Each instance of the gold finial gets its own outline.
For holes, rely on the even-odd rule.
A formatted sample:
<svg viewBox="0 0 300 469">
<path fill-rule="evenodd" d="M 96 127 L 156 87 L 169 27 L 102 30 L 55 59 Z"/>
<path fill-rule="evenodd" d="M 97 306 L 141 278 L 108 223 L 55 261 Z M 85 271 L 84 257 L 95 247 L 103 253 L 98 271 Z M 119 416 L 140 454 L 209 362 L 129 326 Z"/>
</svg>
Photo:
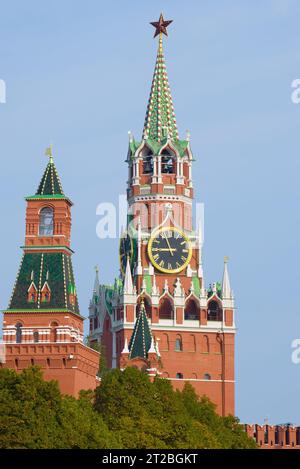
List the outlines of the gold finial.
<svg viewBox="0 0 300 469">
<path fill-rule="evenodd" d="M 51 144 L 50 143 L 49 147 L 47 147 L 45 151 L 45 155 L 49 157 L 49 160 L 51 164 L 53 161 L 53 145 Z"/>
<path fill-rule="evenodd" d="M 228 263 L 229 259 L 228 255 L 227 257 L 226 255 L 224 258 L 224 263 Z"/>
<path fill-rule="evenodd" d="M 97 264 L 95 267 L 95 271 L 98 275 L 99 271 L 99 267 Z"/>
</svg>

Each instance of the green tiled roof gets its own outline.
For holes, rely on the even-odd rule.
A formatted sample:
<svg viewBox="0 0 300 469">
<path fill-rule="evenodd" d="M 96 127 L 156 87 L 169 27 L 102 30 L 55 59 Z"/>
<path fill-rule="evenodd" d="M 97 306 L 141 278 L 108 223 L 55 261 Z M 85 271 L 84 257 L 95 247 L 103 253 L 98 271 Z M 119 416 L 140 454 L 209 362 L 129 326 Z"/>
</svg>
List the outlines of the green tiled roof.
<svg viewBox="0 0 300 469">
<path fill-rule="evenodd" d="M 146 359 L 148 356 L 148 352 L 151 346 L 152 336 L 144 304 L 142 302 L 141 306 L 140 311 L 136 320 L 132 336 L 131 337 L 129 345 L 129 352 L 130 350 L 129 358 L 131 359 L 139 357 Z"/>
<path fill-rule="evenodd" d="M 198 297 L 200 297 L 200 282 L 198 277 L 193 277 L 192 279 L 195 295 Z"/>
<path fill-rule="evenodd" d="M 58 196 L 56 195 L 64 196 L 64 195 L 60 180 L 52 157 L 50 157 L 49 161 L 42 178 L 37 191 L 35 195 L 44 196 Z"/>
<path fill-rule="evenodd" d="M 147 274 L 143 276 L 145 277 L 144 278 L 146 286 L 146 292 L 150 295 L 151 295 L 152 289 L 152 282 L 151 275 Z"/>
<path fill-rule="evenodd" d="M 162 37 L 160 34 L 158 51 L 149 100 L 146 115 L 143 134 L 143 138 L 148 139 L 152 139 L 156 141 L 160 141 L 169 135 L 172 140 L 178 140 L 178 133 L 176 119 L 171 94 L 167 73 L 162 42 Z"/>
<path fill-rule="evenodd" d="M 76 294 L 76 290 L 71 258 L 70 255 L 63 253 L 44 253 L 26 252 L 23 256 L 9 306 L 9 310 L 43 310 L 47 309 L 51 310 L 56 309 L 68 310 L 79 315 L 79 308 L 76 296 L 74 305 L 70 301 L 69 293 Z M 37 302 L 28 302 L 28 289 L 33 281 L 37 289 Z M 49 286 L 51 293 L 49 302 L 42 302 L 41 297 L 41 291 L 46 281 Z"/>
<path fill-rule="evenodd" d="M 114 289 L 112 286 L 106 286 L 105 289 L 105 303 L 106 309 L 111 316 L 113 312 L 112 300 Z"/>
<path fill-rule="evenodd" d="M 167 142 L 167 138 L 163 138 L 161 141 L 157 141 L 152 139 L 146 139 L 144 140 L 149 147 L 153 152 L 153 154 L 157 155 L 165 145 Z M 178 152 L 179 156 L 183 157 L 186 149 L 187 149 L 189 141 L 185 140 L 172 140 L 172 144 Z M 133 139 L 129 144 L 130 154 L 131 157 L 133 157 L 135 153 L 142 143 Z"/>
</svg>

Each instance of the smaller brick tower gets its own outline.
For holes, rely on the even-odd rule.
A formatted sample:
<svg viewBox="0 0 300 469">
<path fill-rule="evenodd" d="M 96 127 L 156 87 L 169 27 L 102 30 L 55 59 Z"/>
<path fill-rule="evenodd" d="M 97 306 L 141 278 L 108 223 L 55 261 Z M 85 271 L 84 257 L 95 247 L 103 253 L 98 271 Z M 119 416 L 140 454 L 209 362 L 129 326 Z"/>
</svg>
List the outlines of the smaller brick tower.
<svg viewBox="0 0 300 469">
<path fill-rule="evenodd" d="M 23 255 L 8 309 L 4 311 L 3 330 L 6 358 L 5 367 L 21 370 L 31 365 L 41 365 L 45 379 L 57 379 L 62 392 L 76 396 L 81 389 L 94 389 L 96 385 L 96 375 L 99 363 L 99 354 L 83 344 L 83 317 L 80 315 L 71 258 L 73 252 L 70 247 L 71 223 L 71 210 L 72 203 L 64 194 L 53 159 L 51 147 L 46 151 L 49 161 L 35 196 L 27 197 L 25 246 L 23 246 Z"/>
</svg>

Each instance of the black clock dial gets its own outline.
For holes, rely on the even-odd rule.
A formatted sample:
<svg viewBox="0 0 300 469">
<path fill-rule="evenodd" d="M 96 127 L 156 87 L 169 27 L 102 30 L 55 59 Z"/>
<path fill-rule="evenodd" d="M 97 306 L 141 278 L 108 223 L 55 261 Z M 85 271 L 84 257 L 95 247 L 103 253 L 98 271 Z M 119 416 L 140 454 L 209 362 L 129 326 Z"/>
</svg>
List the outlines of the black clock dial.
<svg viewBox="0 0 300 469">
<path fill-rule="evenodd" d="M 184 269 L 189 263 L 191 258 L 192 252 L 189 240 L 185 234 L 176 228 L 162 228 L 155 233 L 150 239 L 148 246 L 148 255 L 153 265 L 160 271 L 168 273 L 177 273 Z"/>
<path fill-rule="evenodd" d="M 127 257 L 129 257 L 130 262 L 132 261 L 133 257 L 133 244 L 132 239 L 128 233 L 124 233 L 121 238 L 120 240 L 119 253 L 120 266 L 121 272 L 123 275 L 125 274 L 127 261 Z"/>
</svg>

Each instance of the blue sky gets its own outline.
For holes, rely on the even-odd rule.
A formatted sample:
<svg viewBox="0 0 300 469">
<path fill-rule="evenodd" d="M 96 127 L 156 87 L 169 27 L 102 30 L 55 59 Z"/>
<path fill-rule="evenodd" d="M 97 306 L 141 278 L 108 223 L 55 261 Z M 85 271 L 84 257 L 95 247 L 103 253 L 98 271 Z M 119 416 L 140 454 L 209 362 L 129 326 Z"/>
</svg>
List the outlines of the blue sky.
<svg viewBox="0 0 300 469">
<path fill-rule="evenodd" d="M 299 2 L 284 0 L 212 0 L 160 1 L 116 0 L 109 2 L 96 0 L 0 1 L 0 78 L 6 81 L 8 101 L 0 106 L 1 259 L 0 308 L 7 306 L 20 260 L 24 234 L 25 196 L 35 192 L 46 163 L 44 149 L 52 141 L 54 145 L 55 159 L 65 192 L 74 201 L 72 246 L 76 252 L 73 260 L 82 315 L 86 315 L 94 278 L 94 265 L 99 263 L 102 282 L 111 283 L 118 268 L 117 240 L 99 240 L 96 236 L 96 206 L 103 201 L 116 202 L 120 193 L 124 193 L 127 170 L 125 163 L 129 129 L 138 140 L 141 134 L 157 48 L 149 21 L 156 21 L 162 9 L 167 19 L 173 19 L 165 45 L 167 67 L 180 134 L 184 136 L 188 127 L 196 160 L 193 170 L 197 201 L 205 203 L 205 235 L 204 272 L 207 283 L 221 279 L 224 254 L 230 257 L 231 282 L 236 296 L 238 333 L 236 350 L 237 414 L 244 422 L 262 422 L 268 416 L 270 423 L 289 422 L 300 423 L 299 395 L 300 391 L 300 366 L 291 363 L 291 341 L 300 336 L 300 308 L 297 300 L 299 288 L 300 107 L 291 102 L 291 82 L 300 76 Z"/>
</svg>

